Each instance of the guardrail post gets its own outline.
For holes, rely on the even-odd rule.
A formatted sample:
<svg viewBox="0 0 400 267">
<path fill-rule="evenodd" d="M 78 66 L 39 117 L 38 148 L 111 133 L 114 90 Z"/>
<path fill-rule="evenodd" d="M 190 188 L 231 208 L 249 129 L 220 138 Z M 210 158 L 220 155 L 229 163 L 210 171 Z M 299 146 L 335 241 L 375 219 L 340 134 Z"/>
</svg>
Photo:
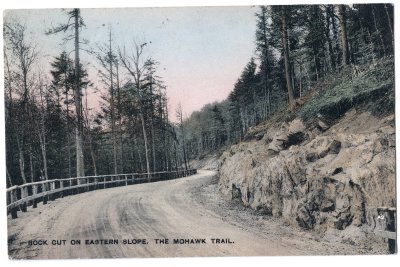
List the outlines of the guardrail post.
<svg viewBox="0 0 400 267">
<path fill-rule="evenodd" d="M 43 199 L 43 203 L 44 205 L 47 204 L 48 200 L 48 183 L 43 183 L 42 186 L 42 191 L 44 194 Z"/>
<path fill-rule="evenodd" d="M 74 195 L 76 192 L 77 191 L 73 188 L 72 188 L 74 185 L 73 180 L 71 177 L 69 180 L 70 191 L 69 189 L 70 195 Z"/>
<path fill-rule="evenodd" d="M 395 215 L 396 211 L 394 210 L 389 210 L 388 213 L 389 220 L 388 221 L 387 230 L 392 232 L 396 232 L 396 217 Z M 394 254 L 397 252 L 396 241 L 397 240 L 391 239 L 388 240 L 389 252 L 393 254 Z"/>
<path fill-rule="evenodd" d="M 27 197 L 28 195 L 27 187 L 25 186 L 21 188 L 21 199 L 23 199 Z M 26 212 L 27 210 L 27 204 L 28 203 L 24 202 L 20 205 L 20 208 L 22 212 Z"/>
<path fill-rule="evenodd" d="M 35 195 L 36 195 L 38 190 L 37 191 L 37 186 L 36 184 L 32 186 L 32 194 Z M 37 208 L 37 199 L 35 198 L 34 197 L 32 207 L 35 208 Z"/>
<path fill-rule="evenodd" d="M 51 193 L 55 188 L 55 182 L 51 181 L 53 182 L 50 182 L 50 189 L 49 200 L 52 201 L 56 198 L 55 197 L 53 193 Z"/>
<path fill-rule="evenodd" d="M 379 207 L 377 210 L 380 215 L 378 218 L 383 219 L 386 223 L 384 231 L 380 231 L 382 236 L 388 239 L 388 245 L 389 253 L 394 254 L 397 252 L 396 239 L 396 208 L 392 207 Z"/>
<path fill-rule="evenodd" d="M 13 203 L 17 201 L 17 189 L 10 191 L 11 199 L 11 203 Z M 12 207 L 11 211 L 11 215 L 12 219 L 18 218 L 17 213 L 18 208 L 16 207 Z"/>
<path fill-rule="evenodd" d="M 87 185 L 86 190 L 83 192 L 87 192 L 90 191 L 90 178 L 86 178 L 88 179 L 84 179 L 84 180 Z"/>
<path fill-rule="evenodd" d="M 64 196 L 64 180 L 60 180 L 60 186 L 61 190 L 60 193 L 60 197 L 63 198 Z"/>
</svg>

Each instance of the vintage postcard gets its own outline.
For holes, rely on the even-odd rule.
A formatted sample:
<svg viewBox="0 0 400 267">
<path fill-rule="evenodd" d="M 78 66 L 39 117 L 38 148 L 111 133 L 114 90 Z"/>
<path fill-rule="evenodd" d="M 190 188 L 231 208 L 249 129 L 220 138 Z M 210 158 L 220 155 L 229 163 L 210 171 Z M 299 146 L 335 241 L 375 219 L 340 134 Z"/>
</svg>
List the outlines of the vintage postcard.
<svg viewBox="0 0 400 267">
<path fill-rule="evenodd" d="M 397 253 L 396 232 L 395 85 L 394 62 L 395 45 L 394 3 L 373 3 L 275 5 L 170 7 L 7 9 L 3 14 L 5 153 L 4 181 L 6 189 L 8 254 L 10 259 L 77 259 L 247 256 L 382 255 Z"/>
</svg>

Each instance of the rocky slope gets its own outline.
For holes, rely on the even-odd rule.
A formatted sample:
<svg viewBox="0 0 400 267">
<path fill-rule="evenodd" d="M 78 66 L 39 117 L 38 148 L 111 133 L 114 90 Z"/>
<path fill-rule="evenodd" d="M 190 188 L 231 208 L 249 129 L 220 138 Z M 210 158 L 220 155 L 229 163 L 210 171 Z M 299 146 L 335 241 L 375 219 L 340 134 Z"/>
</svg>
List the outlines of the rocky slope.
<svg viewBox="0 0 400 267">
<path fill-rule="evenodd" d="M 367 102 L 349 107 L 335 118 L 328 121 L 327 116 L 319 114 L 312 120 L 304 121 L 298 114 L 286 122 L 276 121 L 265 126 L 255 134 L 251 140 L 234 145 L 221 156 L 219 166 L 219 190 L 225 197 L 241 200 L 245 205 L 269 215 L 282 217 L 288 222 L 307 229 L 312 229 L 323 234 L 335 230 L 355 229 L 356 231 L 371 232 L 378 228 L 377 207 L 387 206 L 392 207 L 396 205 L 395 170 L 395 130 L 394 109 L 379 115 L 375 112 L 386 99 L 392 89 L 373 94 L 383 96 L 378 99 L 370 99 L 377 104 L 371 108 Z M 363 93 L 364 100 L 367 95 Z"/>
<path fill-rule="evenodd" d="M 218 152 L 214 152 L 216 153 L 213 153 L 197 159 L 194 159 L 190 160 L 189 164 L 191 168 L 207 170 L 217 170 L 218 168 L 218 159 L 221 154 Z"/>
</svg>

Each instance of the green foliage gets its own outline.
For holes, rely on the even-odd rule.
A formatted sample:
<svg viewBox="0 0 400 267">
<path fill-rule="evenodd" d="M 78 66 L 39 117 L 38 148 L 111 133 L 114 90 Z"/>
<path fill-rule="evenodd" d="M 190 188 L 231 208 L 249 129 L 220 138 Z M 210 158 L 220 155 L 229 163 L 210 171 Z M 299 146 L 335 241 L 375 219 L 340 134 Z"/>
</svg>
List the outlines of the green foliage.
<svg viewBox="0 0 400 267">
<path fill-rule="evenodd" d="M 343 74 L 343 76 L 338 78 L 329 86 L 320 90 L 314 94 L 312 98 L 307 101 L 299 110 L 299 114 L 305 121 L 309 121 L 319 116 L 322 116 L 326 119 L 333 120 L 341 116 L 344 112 L 362 102 L 370 102 L 374 101 L 379 97 L 391 91 L 394 91 L 394 62 L 392 57 L 381 61 L 372 66 L 369 66 L 363 71 L 353 78 L 351 74 L 347 75 Z"/>
<path fill-rule="evenodd" d="M 244 68 L 227 100 L 206 106 L 200 111 L 193 114 L 186 122 L 189 142 L 196 145 L 191 151 L 191 158 L 215 151 L 221 147 L 242 140 L 259 136 L 253 126 L 262 123 L 265 127 L 254 127 L 265 129 L 266 125 L 292 120 L 297 114 L 309 122 L 320 116 L 327 120 L 333 120 L 339 117 L 350 108 L 362 103 L 370 104 L 378 97 L 377 103 L 374 107 L 375 113 L 393 112 L 394 92 L 394 77 L 392 32 L 393 18 L 393 6 L 388 4 L 362 4 L 351 6 L 342 6 L 347 18 L 347 37 L 349 48 L 350 66 L 343 67 L 340 40 L 341 27 L 338 15 L 338 5 L 261 6 L 256 14 L 255 51 L 256 58 L 252 58 Z M 302 98 L 298 103 L 306 102 L 299 108 L 288 108 L 287 101 L 288 97 L 287 76 L 291 80 L 295 98 Z M 285 21 L 289 48 L 289 76 L 286 72 L 283 49 L 283 21 Z M 219 132 L 226 132 L 226 142 L 222 143 L 216 142 Z M 224 118 L 223 122 L 216 122 L 213 109 L 221 112 L 220 116 Z"/>
<path fill-rule="evenodd" d="M 227 99 L 219 103 L 208 104 L 200 111 L 194 113 L 178 127 L 169 121 L 166 87 L 157 75 L 157 62 L 151 59 L 144 61 L 143 49 L 152 43 L 134 44 L 125 51 L 136 52 L 128 56 L 123 48 L 113 51 L 111 33 L 108 42 L 93 61 L 97 61 L 98 76 L 107 92 L 102 99 L 101 111 L 92 115 L 86 105 L 74 103 L 76 89 L 89 89 L 91 85 L 87 78 L 87 71 L 76 61 L 74 65 L 65 52 L 50 62 L 52 81 L 46 85 L 35 63 L 38 56 L 36 46 L 27 39 L 26 26 L 19 23 L 5 21 L 4 31 L 6 128 L 7 168 L 8 185 L 39 180 L 46 168 L 50 178 L 66 177 L 74 173 L 75 164 L 68 164 L 76 157 L 74 137 L 76 128 L 80 129 L 81 123 L 76 123 L 76 113 L 83 112 L 85 121 L 83 134 L 86 174 L 95 174 L 97 164 L 97 174 L 109 174 L 116 170 L 125 172 L 156 171 L 178 169 L 186 158 L 196 158 L 247 138 L 258 138 L 255 125 L 262 123 L 265 129 L 267 124 L 290 120 L 299 115 L 308 122 L 318 117 L 334 121 L 350 108 L 362 105 L 377 114 L 394 111 L 394 73 L 393 4 L 358 4 L 350 6 L 340 6 L 340 13 L 337 5 L 313 5 L 261 6 L 255 16 L 255 54 L 246 65 Z M 69 22 L 49 30 L 47 34 L 63 33 L 65 42 L 74 39 L 73 19 L 78 18 L 78 29 L 85 26 L 78 8 L 67 12 Z M 347 31 L 347 37 L 349 64 L 343 62 L 339 34 Z M 288 106 L 288 93 L 293 91 L 293 98 L 301 99 L 295 103 L 305 103 L 300 107 Z M 75 85 L 75 68 L 79 68 L 79 86 Z"/>
</svg>

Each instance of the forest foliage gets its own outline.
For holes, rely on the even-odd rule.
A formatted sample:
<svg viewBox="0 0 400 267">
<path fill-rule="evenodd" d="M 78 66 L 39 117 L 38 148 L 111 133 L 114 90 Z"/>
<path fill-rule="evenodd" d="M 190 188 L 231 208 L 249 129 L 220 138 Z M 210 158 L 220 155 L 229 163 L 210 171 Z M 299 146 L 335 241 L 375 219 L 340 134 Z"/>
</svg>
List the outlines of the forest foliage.
<svg viewBox="0 0 400 267">
<path fill-rule="evenodd" d="M 189 158 L 201 158 L 211 152 L 220 151 L 228 145 L 241 141 L 251 127 L 271 118 L 276 114 L 289 116 L 295 111 L 304 119 L 308 120 L 323 113 L 329 119 L 334 119 L 337 110 L 349 105 L 355 105 L 357 100 L 364 94 L 386 86 L 394 86 L 394 63 L 393 6 L 389 4 L 356 4 L 351 6 L 345 5 L 307 5 L 285 6 L 260 6 L 255 16 L 257 27 L 255 35 L 255 52 L 243 70 L 228 98 L 224 101 L 206 105 L 201 111 L 195 112 L 184 122 Z"/>
<path fill-rule="evenodd" d="M 49 37 L 55 34 L 61 35 L 64 42 L 73 42 L 74 51 L 62 51 L 48 63 L 51 70 L 48 74 L 39 65 L 38 45 L 28 35 L 28 28 L 20 20 L 13 18 L 5 20 L 4 27 L 6 143 L 7 186 L 50 179 L 61 179 L 78 176 L 131 173 L 148 173 L 189 168 L 184 156 L 182 136 L 179 125 L 170 121 L 165 84 L 157 73 L 158 62 L 145 53 L 148 43 L 131 43 L 128 48 L 115 46 L 111 27 L 109 27 L 109 37 L 95 47 L 83 47 L 86 43 L 80 35 L 85 24 L 79 9 L 64 11 L 65 23 L 49 29 L 43 29 Z M 98 85 L 89 79 L 88 66 L 80 63 L 80 53 L 87 53 L 91 59 L 98 79 Z M 100 109 L 91 109 L 88 104 L 88 99 L 97 87 L 106 88 L 102 91 Z"/>
<path fill-rule="evenodd" d="M 55 34 L 63 36 L 64 42 L 74 42 L 74 57 L 67 51 L 62 51 L 48 62 L 51 70 L 48 74 L 38 65 L 40 56 L 38 45 L 29 38 L 27 26 L 17 20 L 4 20 L 4 49 L 6 137 L 7 186 L 49 179 L 104 174 L 167 171 L 190 167 L 189 160 L 214 152 L 241 140 L 249 129 L 283 110 L 291 111 L 301 105 L 301 99 L 317 87 L 321 98 L 330 98 L 333 102 L 335 96 L 322 93 L 321 86 L 329 81 L 335 86 L 335 78 L 348 74 L 360 85 L 364 81 L 362 76 L 357 76 L 359 71 L 393 56 L 394 51 L 393 6 L 389 4 L 358 4 L 350 6 L 344 5 L 262 6 L 257 8 L 254 55 L 247 63 L 227 99 L 218 103 L 207 104 L 199 111 L 193 112 L 189 118 L 183 118 L 181 105 L 176 111 L 177 123 L 172 123 L 169 114 L 165 83 L 158 74 L 158 63 L 156 59 L 146 56 L 147 42 L 130 44 L 122 47 L 114 45 L 111 26 L 108 39 L 87 51 L 83 48 L 85 41 L 80 35 L 85 24 L 78 8 L 64 12 L 65 23 L 50 29 L 43 29 L 49 36 Z M 88 97 L 97 86 L 103 86 L 102 103 L 99 110 L 91 110 L 88 105 Z M 80 52 L 90 54 L 100 85 L 89 79 L 89 69 L 80 62 Z M 302 110 L 304 116 L 314 116 L 310 111 L 322 108 L 317 101 L 304 106 Z M 352 92 L 358 93 L 350 84 L 345 91 L 338 93 L 352 97 Z M 379 86 L 385 83 L 384 79 L 372 84 Z"/>
</svg>

